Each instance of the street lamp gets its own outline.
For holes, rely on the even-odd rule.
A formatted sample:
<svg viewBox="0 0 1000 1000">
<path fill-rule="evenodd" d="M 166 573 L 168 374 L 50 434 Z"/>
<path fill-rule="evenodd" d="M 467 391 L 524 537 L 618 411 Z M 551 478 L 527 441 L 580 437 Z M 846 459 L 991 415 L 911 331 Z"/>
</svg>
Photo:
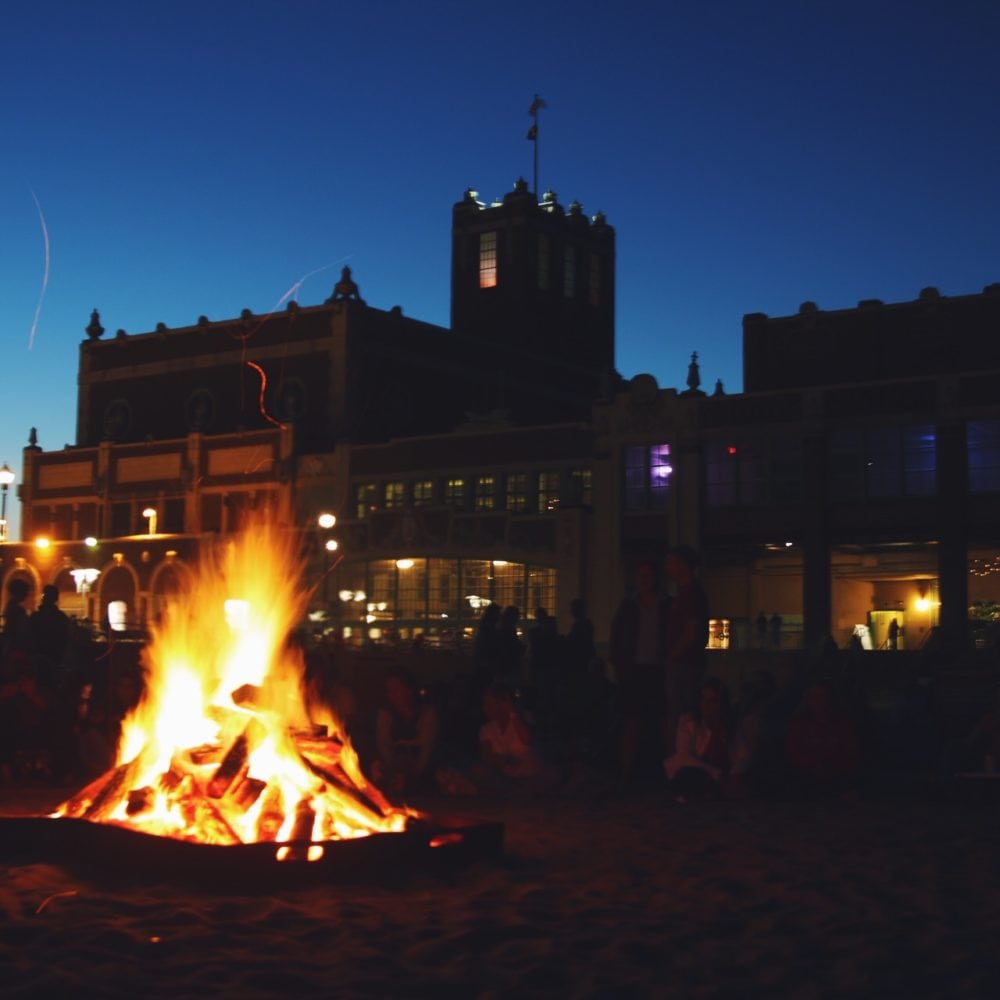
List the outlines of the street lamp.
<svg viewBox="0 0 1000 1000">
<path fill-rule="evenodd" d="M 6 462 L 0 468 L 0 511 L 0 542 L 6 542 L 8 535 L 8 528 L 6 516 L 6 509 L 8 489 L 15 479 L 15 474 Z"/>
</svg>

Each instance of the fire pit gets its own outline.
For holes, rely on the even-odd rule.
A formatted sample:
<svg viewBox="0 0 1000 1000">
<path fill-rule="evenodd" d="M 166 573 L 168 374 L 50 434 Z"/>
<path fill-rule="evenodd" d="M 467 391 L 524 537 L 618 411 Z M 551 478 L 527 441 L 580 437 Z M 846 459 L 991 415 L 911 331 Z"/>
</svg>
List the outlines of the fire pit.
<svg viewBox="0 0 1000 1000">
<path fill-rule="evenodd" d="M 3 821 L 8 844 L 122 872 L 241 881 L 268 873 L 284 881 L 330 874 L 388 873 L 398 866 L 412 869 L 500 853 L 504 833 L 501 824 L 435 821 L 418 810 L 391 802 L 365 775 L 349 738 L 329 709 L 306 696 L 301 650 L 287 641 L 292 627 L 304 616 L 309 594 L 294 584 L 302 576 L 293 536 L 257 519 L 239 535 L 203 556 L 182 593 L 166 607 L 142 656 L 147 680 L 142 700 L 124 722 L 116 765 L 63 803 L 51 817 L 9 818 Z"/>
</svg>

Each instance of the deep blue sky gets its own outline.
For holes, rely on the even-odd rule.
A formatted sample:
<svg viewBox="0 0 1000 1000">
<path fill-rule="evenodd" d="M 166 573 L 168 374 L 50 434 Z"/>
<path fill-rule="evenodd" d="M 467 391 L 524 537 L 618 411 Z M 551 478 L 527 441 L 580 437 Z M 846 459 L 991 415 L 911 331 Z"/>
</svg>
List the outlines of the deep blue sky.
<svg viewBox="0 0 1000 1000">
<path fill-rule="evenodd" d="M 450 210 L 468 186 L 489 202 L 532 172 L 528 109 L 534 92 L 542 96 L 539 187 L 605 215 L 617 232 L 617 366 L 624 377 L 651 371 L 662 386 L 683 387 L 690 353 L 698 350 L 706 390 L 720 377 L 729 392 L 742 390 L 741 319 L 744 313 L 792 314 L 805 299 L 828 309 L 852 307 L 862 298 L 907 301 L 931 284 L 947 295 L 974 293 L 1000 278 L 999 3 L 985 2 L 694 2 L 470 3 L 289 0 L 173 0 L 168 4 L 18 0 L 5 6 L 0 41 L 0 295 L 4 308 L 0 370 L 0 458 L 21 473 L 21 450 L 33 425 L 46 451 L 74 442 L 78 346 L 94 306 L 107 330 L 141 331 L 275 308 L 291 286 L 314 270 L 294 296 L 306 306 L 325 300 L 346 261 L 369 304 L 446 326 L 449 315 Z M 17 538 L 17 505 L 12 496 L 7 508 Z"/>
</svg>

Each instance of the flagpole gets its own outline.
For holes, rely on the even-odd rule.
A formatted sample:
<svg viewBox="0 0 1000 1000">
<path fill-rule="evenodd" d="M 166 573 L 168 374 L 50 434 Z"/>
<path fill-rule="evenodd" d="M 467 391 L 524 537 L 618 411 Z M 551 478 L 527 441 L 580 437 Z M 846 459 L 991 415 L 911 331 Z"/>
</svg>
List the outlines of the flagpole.
<svg viewBox="0 0 1000 1000">
<path fill-rule="evenodd" d="M 538 149 L 539 143 L 538 139 L 537 116 L 537 111 L 534 119 L 535 123 L 534 126 L 533 159 L 533 190 L 536 197 L 536 201 L 540 201 L 538 183 Z"/>
<path fill-rule="evenodd" d="M 532 125 L 528 133 L 528 138 L 534 143 L 533 156 L 533 188 L 536 200 L 539 200 L 538 174 L 538 146 L 539 142 L 538 133 L 538 113 L 540 109 L 546 107 L 545 102 L 536 93 L 529 109 L 529 114 L 532 118 Z"/>
</svg>

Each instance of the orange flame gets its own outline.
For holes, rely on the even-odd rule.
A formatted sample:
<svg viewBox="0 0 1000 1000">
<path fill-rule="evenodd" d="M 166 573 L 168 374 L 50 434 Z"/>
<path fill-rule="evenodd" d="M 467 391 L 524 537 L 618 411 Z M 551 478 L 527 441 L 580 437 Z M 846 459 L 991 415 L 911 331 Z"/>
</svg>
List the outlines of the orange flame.
<svg viewBox="0 0 1000 1000">
<path fill-rule="evenodd" d="M 97 779 L 60 807 L 56 814 L 133 827 L 150 833 L 207 843 L 314 843 L 403 830 L 414 811 L 392 806 L 366 778 L 346 734 L 328 709 L 312 719 L 305 696 L 302 652 L 287 642 L 290 631 L 304 616 L 309 594 L 300 583 L 303 573 L 296 535 L 259 517 L 242 532 L 202 557 L 187 589 L 168 605 L 143 654 L 148 679 L 142 701 L 125 721 L 115 769 Z"/>
</svg>

